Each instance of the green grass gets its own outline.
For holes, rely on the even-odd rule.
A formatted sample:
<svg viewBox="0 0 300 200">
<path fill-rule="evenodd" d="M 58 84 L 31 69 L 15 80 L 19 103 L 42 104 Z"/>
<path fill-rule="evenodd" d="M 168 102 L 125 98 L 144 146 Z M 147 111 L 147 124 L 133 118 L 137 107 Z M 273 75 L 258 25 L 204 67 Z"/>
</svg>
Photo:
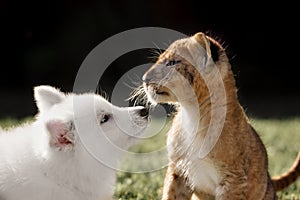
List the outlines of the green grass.
<svg viewBox="0 0 300 200">
<path fill-rule="evenodd" d="M 292 164 L 300 148 L 300 118 L 282 119 L 262 119 L 252 118 L 251 120 L 254 127 L 260 135 L 265 145 L 266 145 L 269 156 L 269 170 L 271 175 L 278 175 L 286 171 Z M 138 162 L 129 162 L 125 158 L 122 167 L 123 171 L 118 172 L 117 182 L 115 192 L 116 199 L 125 200 L 156 200 L 161 199 L 163 182 L 166 167 L 161 167 L 160 169 L 145 173 L 130 173 L 125 171 L 129 169 L 134 170 L 138 169 L 142 165 Z M 165 133 L 168 129 L 169 125 L 167 123 L 156 135 L 150 138 L 131 148 L 131 152 L 146 153 L 165 148 L 165 141 L 166 137 Z M 277 193 L 279 200 L 300 200 L 300 179 L 297 182 L 282 191 Z M 164 162 L 166 155 L 156 155 L 158 156 L 145 161 L 141 164 L 145 167 L 145 165 L 151 169 L 163 165 L 161 164 L 156 165 L 156 161 Z M 5 128 L 15 125 L 17 125 L 29 120 L 31 119 L 29 118 L 20 121 L 9 118 L 7 119 L 0 120 L 0 127 Z M 158 121 L 153 120 L 153 125 L 158 124 Z"/>
<path fill-rule="evenodd" d="M 280 120 L 272 119 L 265 120 L 259 119 L 252 119 L 252 123 L 260 135 L 267 149 L 269 157 L 269 169 L 271 176 L 279 175 L 283 173 L 289 169 L 293 163 L 300 149 L 300 118 L 292 118 L 290 119 L 284 119 Z M 300 200 L 300 180 L 298 179 L 295 183 L 290 186 L 282 191 L 277 193 L 278 199 L 287 200 Z"/>
<path fill-rule="evenodd" d="M 8 117 L 6 118 L 0 119 L 0 130 L 2 129 L 6 130 L 4 129 L 10 129 L 16 126 L 24 124 L 24 123 L 32 121 L 33 119 L 32 117 L 28 117 L 18 120 L 14 118 Z"/>
</svg>

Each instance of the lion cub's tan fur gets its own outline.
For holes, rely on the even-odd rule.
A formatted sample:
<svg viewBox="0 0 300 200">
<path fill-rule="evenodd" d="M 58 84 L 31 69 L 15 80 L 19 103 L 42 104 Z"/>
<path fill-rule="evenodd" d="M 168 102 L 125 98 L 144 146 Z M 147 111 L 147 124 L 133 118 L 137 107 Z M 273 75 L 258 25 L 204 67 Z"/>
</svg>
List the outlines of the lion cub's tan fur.
<svg viewBox="0 0 300 200">
<path fill-rule="evenodd" d="M 169 103 L 177 105 L 178 111 L 174 118 L 172 126 L 168 134 L 167 144 L 170 163 L 165 178 L 163 194 L 163 200 L 172 200 L 176 199 L 187 200 L 192 198 L 205 199 L 231 200 L 240 199 L 258 200 L 265 199 L 276 199 L 275 191 L 288 185 L 299 176 L 299 156 L 290 173 L 273 181 L 268 172 L 268 162 L 266 149 L 258 135 L 251 125 L 245 113 L 238 100 L 235 80 L 225 50 L 218 42 L 202 33 L 198 33 L 193 36 L 175 41 L 159 58 L 156 63 L 145 73 L 143 79 L 144 89 L 151 102 L 158 103 Z M 204 140 L 213 144 L 212 148 L 203 144 Z M 223 114 L 224 121 L 217 121 Z M 214 135 L 207 141 L 208 134 Z M 208 154 L 199 155 L 202 150 Z"/>
</svg>

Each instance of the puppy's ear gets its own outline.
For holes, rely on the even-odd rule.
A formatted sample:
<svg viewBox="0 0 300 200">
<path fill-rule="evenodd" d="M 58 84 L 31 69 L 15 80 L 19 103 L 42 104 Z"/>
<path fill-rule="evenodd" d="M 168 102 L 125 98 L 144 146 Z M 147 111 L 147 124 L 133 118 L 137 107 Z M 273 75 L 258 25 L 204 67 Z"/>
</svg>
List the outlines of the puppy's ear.
<svg viewBox="0 0 300 200">
<path fill-rule="evenodd" d="M 51 120 L 46 123 L 46 127 L 49 132 L 50 136 L 50 146 L 58 149 L 59 150 L 71 148 L 74 146 L 75 141 L 75 137 L 74 133 L 75 129 L 73 123 L 71 122 L 64 122 L 60 120 Z"/>
<path fill-rule="evenodd" d="M 38 87 L 34 87 L 34 97 L 38 108 L 40 112 L 43 112 L 48 110 L 54 105 L 61 102 L 65 97 L 65 95 L 57 89 L 53 87 L 49 86 L 36 86 Z"/>
</svg>

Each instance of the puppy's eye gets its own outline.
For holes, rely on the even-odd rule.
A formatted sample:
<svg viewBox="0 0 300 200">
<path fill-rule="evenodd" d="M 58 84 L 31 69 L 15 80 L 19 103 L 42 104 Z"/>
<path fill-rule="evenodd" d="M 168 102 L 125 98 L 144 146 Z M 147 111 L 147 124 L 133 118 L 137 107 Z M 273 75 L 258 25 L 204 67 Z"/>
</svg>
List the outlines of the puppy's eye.
<svg viewBox="0 0 300 200">
<path fill-rule="evenodd" d="M 100 123 L 102 124 L 108 121 L 110 117 L 109 115 L 104 115 L 101 120 Z"/>
<path fill-rule="evenodd" d="M 180 60 L 175 61 L 177 60 L 170 60 L 166 62 L 166 66 L 172 66 L 177 64 L 181 62 Z"/>
</svg>

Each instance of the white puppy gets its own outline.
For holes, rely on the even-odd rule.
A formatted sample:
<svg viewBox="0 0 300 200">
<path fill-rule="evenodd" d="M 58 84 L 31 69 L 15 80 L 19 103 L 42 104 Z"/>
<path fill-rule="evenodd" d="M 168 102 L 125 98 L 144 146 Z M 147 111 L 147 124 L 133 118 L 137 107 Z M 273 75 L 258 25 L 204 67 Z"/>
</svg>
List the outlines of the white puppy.
<svg viewBox="0 0 300 200">
<path fill-rule="evenodd" d="M 113 199 L 113 188 L 117 171 L 113 169 L 122 155 L 121 149 L 125 150 L 130 147 L 135 136 L 142 134 L 147 126 L 148 111 L 142 107 L 133 107 L 121 108 L 113 105 L 100 96 L 91 93 L 77 94 L 72 93 L 66 94 L 50 86 L 39 86 L 34 88 L 34 94 L 39 112 L 34 122 L 6 131 L 0 131 L 0 200 L 104 200 Z"/>
</svg>

